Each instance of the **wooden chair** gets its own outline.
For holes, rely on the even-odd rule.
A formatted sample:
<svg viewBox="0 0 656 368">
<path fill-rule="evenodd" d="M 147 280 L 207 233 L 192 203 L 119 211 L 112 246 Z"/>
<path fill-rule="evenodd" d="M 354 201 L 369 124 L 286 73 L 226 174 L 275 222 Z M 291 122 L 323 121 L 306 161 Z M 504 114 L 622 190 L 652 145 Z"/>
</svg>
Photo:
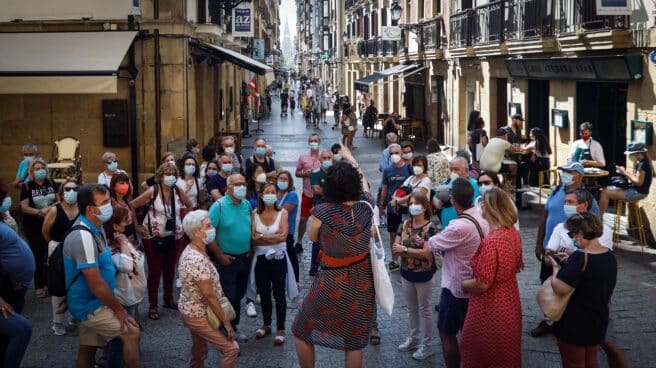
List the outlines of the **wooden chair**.
<svg viewBox="0 0 656 368">
<path fill-rule="evenodd" d="M 413 120 L 411 124 L 410 125 L 409 131 L 409 135 L 411 139 L 415 144 L 419 142 L 417 138 L 421 137 L 421 142 L 423 142 L 425 138 L 425 133 L 424 122 L 419 120 Z"/>
<path fill-rule="evenodd" d="M 68 136 L 70 137 L 64 137 L 54 142 L 53 150 L 51 156 L 50 162 L 47 166 L 47 168 L 50 172 L 50 176 L 53 181 L 58 184 L 62 184 L 68 179 L 74 179 L 76 182 L 81 184 L 82 172 L 81 168 L 80 143 L 78 139 Z"/>
<path fill-rule="evenodd" d="M 644 248 L 647 244 L 647 240 L 646 231 L 643 222 L 641 211 L 640 201 L 629 201 L 625 199 L 615 200 L 615 215 L 613 233 L 613 242 L 615 246 L 620 241 L 621 218 L 624 212 L 625 206 L 627 210 L 627 232 L 629 233 L 633 230 L 638 230 L 640 244 L 642 248 L 642 252 L 644 253 Z"/>
</svg>

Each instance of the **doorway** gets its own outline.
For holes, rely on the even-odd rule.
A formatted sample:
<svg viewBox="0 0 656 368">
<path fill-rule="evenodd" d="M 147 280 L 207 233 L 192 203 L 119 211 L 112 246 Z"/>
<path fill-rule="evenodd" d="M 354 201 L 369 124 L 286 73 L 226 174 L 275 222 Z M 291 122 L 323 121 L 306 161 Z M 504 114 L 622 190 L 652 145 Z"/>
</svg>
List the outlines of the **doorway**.
<svg viewBox="0 0 656 368">
<path fill-rule="evenodd" d="M 508 125 L 508 116 L 507 105 L 508 101 L 507 94 L 507 78 L 496 78 L 497 99 L 496 104 L 496 128 L 491 134 L 497 135 L 493 133 L 499 128 Z M 492 124 L 489 125 L 492 126 Z"/>
<path fill-rule="evenodd" d="M 606 162 L 606 168 L 614 173 L 615 165 L 626 165 L 626 159 L 624 153 L 627 141 L 626 137 L 627 121 L 626 117 L 627 109 L 627 95 L 628 85 L 624 83 L 609 83 L 577 82 L 576 123 L 590 122 L 593 126 L 593 138 L 599 142 L 603 148 Z M 578 125 L 576 129 L 578 135 Z"/>
<path fill-rule="evenodd" d="M 528 101 L 527 112 L 527 130 L 529 131 L 533 128 L 540 128 L 548 137 L 549 129 L 549 80 L 528 80 L 528 93 L 527 97 Z"/>
</svg>

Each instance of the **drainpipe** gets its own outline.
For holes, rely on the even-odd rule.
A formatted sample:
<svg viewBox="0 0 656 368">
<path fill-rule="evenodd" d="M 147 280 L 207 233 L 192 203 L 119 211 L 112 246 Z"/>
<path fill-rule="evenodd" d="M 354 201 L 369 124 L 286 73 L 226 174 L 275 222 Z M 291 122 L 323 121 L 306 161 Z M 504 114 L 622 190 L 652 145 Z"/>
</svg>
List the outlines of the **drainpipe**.
<svg viewBox="0 0 656 368">
<path fill-rule="evenodd" d="M 161 132 L 162 128 L 161 123 L 161 102 L 160 79 L 160 40 L 159 29 L 154 29 L 154 71 L 155 115 L 155 134 L 156 138 L 155 151 L 156 161 L 159 161 L 162 154 L 161 139 L 162 139 Z"/>
<path fill-rule="evenodd" d="M 128 67 L 132 74 L 129 81 L 129 108 L 130 140 L 130 144 L 132 175 L 133 188 L 135 196 L 139 193 L 139 185 L 138 174 L 139 170 L 137 136 L 137 121 L 136 116 L 137 112 L 136 75 L 137 72 L 135 58 L 135 47 L 133 42 L 128 52 L 129 66 Z M 130 15 L 128 18 L 128 26 L 129 30 L 135 30 L 134 16 Z"/>
<path fill-rule="evenodd" d="M 159 0 L 153 0 L 153 19 L 158 20 L 159 18 Z"/>
</svg>

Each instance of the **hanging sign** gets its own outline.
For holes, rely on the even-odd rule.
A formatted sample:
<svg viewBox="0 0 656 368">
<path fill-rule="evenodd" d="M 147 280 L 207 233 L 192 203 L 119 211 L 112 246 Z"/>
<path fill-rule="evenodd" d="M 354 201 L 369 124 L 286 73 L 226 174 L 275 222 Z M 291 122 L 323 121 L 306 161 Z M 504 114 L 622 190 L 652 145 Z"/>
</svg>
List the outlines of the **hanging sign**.
<svg viewBox="0 0 656 368">
<path fill-rule="evenodd" d="M 266 61 L 266 65 L 272 66 L 274 63 L 274 57 L 273 55 L 269 55 L 268 57 L 267 55 Z"/>
<path fill-rule="evenodd" d="M 233 9 L 232 15 L 233 25 L 232 36 L 237 37 L 253 37 L 254 34 L 253 29 L 253 2 L 243 2 Z"/>
<path fill-rule="evenodd" d="M 400 27 L 396 26 L 383 26 L 382 29 L 382 40 L 385 41 L 400 41 L 401 39 L 401 31 Z"/>
<path fill-rule="evenodd" d="M 264 45 L 264 39 L 258 38 L 254 38 L 253 41 L 253 59 L 258 60 L 264 60 L 265 56 Z"/>
<path fill-rule="evenodd" d="M 632 13 L 631 2 L 628 0 L 596 0 L 596 15 L 631 15 Z"/>
</svg>

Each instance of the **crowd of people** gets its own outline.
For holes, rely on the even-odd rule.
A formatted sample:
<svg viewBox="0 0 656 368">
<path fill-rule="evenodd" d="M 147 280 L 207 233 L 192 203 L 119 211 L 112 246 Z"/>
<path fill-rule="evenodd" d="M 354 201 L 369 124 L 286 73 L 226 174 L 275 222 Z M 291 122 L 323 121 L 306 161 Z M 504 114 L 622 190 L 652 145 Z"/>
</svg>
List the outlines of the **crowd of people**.
<svg viewBox="0 0 656 368">
<path fill-rule="evenodd" d="M 358 121 L 347 103 L 334 123 L 342 127 L 342 139 L 329 147 L 317 133 L 308 135 L 308 151 L 300 155 L 293 173 L 282 169 L 266 139 L 256 138 L 252 155 L 244 158 L 233 137 L 223 137 L 218 146 L 189 140 L 184 154 L 165 153 L 154 176 L 141 183 L 140 195 L 114 153 L 102 154 L 103 169 L 97 183 L 81 185 L 70 180 L 56 187 L 34 145 L 26 145 L 14 185 L 20 188 L 23 240 L 9 211 L 11 204 L 8 185 L 0 183 L 0 245 L 0 342 L 0 359 L 6 367 L 18 367 L 31 338 L 31 323 L 21 313 L 26 293 L 33 280 L 36 298 L 51 298 L 53 334 L 62 335 L 77 327 L 80 339 L 77 367 L 93 367 L 98 347 L 110 366 L 140 367 L 138 305 L 148 297 L 148 319 L 159 320 L 159 307 L 177 310 L 192 339 L 190 367 L 202 367 L 210 345 L 221 352 L 221 368 L 238 366 L 240 344 L 269 337 L 275 346 L 285 345 L 290 327 L 301 368 L 315 366 L 315 345 L 344 351 L 344 367 L 362 367 L 364 348 L 385 338 L 378 329 L 370 241 L 384 227 L 389 233 L 388 270 L 399 271 L 409 316 L 409 331 L 398 352 L 412 352 L 412 358 L 420 361 L 434 355 L 434 337 L 439 336 L 446 367 L 474 366 L 521 367 L 522 313 L 517 275 L 524 268 L 518 208 L 498 177 L 506 171 L 526 179 L 530 172 L 549 166 L 550 149 L 542 131 L 532 128 L 529 143 L 519 149 L 530 157 L 516 166 L 503 161 L 521 139 L 521 116 L 514 116 L 510 125 L 488 140 L 481 115 L 472 116 L 469 149 L 447 158 L 434 138 L 426 143 L 427 155 L 418 154 L 411 142 L 398 142 L 396 115 L 387 123 L 386 148 L 381 152 L 379 190 L 374 192 L 350 150 Z M 543 320 L 530 334 L 536 337 L 553 332 L 565 367 L 596 366 L 597 348 L 601 345 L 613 366 L 627 366 L 615 339 L 609 309 L 618 271 L 609 230 L 600 219 L 612 198 L 641 199 L 649 191 L 653 170 L 644 145 L 630 144 L 626 153 L 637 166 L 632 174 L 620 167 L 632 185 L 625 190 L 603 190 L 598 204 L 583 183 L 584 165 L 604 164 L 593 142 L 581 150 L 576 142 L 571 162 L 560 166 L 560 183 L 551 191 L 538 232 L 535 255 L 541 264 L 539 280 L 550 283 L 555 293 L 572 296 L 560 321 Z M 312 242 L 310 275 L 314 278 L 290 325 L 286 327 L 287 301 L 299 296 L 299 259 L 305 235 Z M 64 295 L 49 294 L 52 257 L 61 257 Z M 262 326 L 252 333 L 239 327 L 243 302 L 248 316 L 258 316 L 253 303 L 260 299 Z M 433 329 L 433 297 L 439 294 L 437 332 Z M 440 271 L 440 291 L 433 290 L 433 277 Z M 308 88 L 301 91 L 300 100 L 312 101 Z M 583 145 L 592 138 L 584 138 L 589 127 L 581 126 Z M 302 179 L 302 189 L 294 187 L 294 177 Z M 328 107 L 320 103 L 319 120 Z M 174 287 L 180 287 L 179 300 L 174 299 Z M 162 284 L 163 300 L 157 294 Z M 275 334 L 272 326 L 275 306 Z"/>
</svg>

